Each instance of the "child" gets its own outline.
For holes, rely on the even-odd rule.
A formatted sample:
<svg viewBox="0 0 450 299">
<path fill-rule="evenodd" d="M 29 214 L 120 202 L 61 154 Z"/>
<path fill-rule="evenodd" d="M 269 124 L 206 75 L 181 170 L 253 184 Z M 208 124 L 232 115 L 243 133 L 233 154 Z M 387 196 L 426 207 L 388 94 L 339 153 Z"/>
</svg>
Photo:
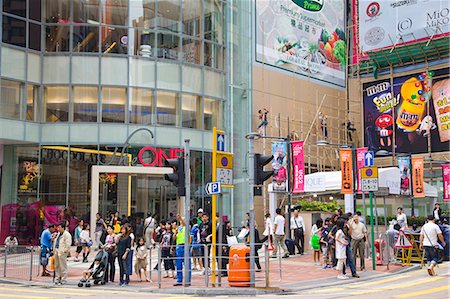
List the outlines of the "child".
<svg viewBox="0 0 450 299">
<path fill-rule="evenodd" d="M 197 269 L 200 271 L 203 271 L 202 253 L 201 249 L 200 240 L 200 235 L 199 226 L 196 218 L 191 219 L 191 225 L 192 227 L 190 233 L 191 238 L 192 242 L 192 249 L 191 254 L 192 252 L 193 265 L 193 269 Z M 197 261 L 199 266 L 198 269 L 197 267 Z"/>
<path fill-rule="evenodd" d="M 143 237 L 139 238 L 136 247 L 136 256 L 135 271 L 138 276 L 139 276 L 141 282 L 142 280 L 142 274 L 143 272 L 146 282 L 150 282 L 149 278 L 147 276 L 147 267 L 146 269 L 147 263 L 148 251 L 146 246 L 145 245 L 145 241 Z"/>
<path fill-rule="evenodd" d="M 346 247 L 348 244 L 348 242 L 345 237 L 343 230 L 345 224 L 345 220 L 339 218 L 336 224 L 337 230 L 335 237 L 335 250 L 335 254 L 337 261 L 337 270 L 339 274 L 343 269 L 346 259 Z M 336 277 L 339 279 L 347 279 L 350 278 L 346 276 L 341 274 Z"/>
<path fill-rule="evenodd" d="M 88 261 L 88 256 L 90 252 L 90 247 L 92 246 L 92 242 L 90 236 L 90 225 L 86 223 L 86 224 L 83 225 L 83 229 L 80 234 L 80 237 L 82 246 L 83 258 L 82 262 L 85 263 L 89 262 Z"/>
<path fill-rule="evenodd" d="M 319 242 L 322 229 L 323 220 L 322 219 L 318 219 L 315 225 L 313 225 L 311 232 L 311 245 L 314 251 L 314 264 L 317 266 L 321 266 L 320 261 L 320 256 L 321 250 Z"/>
<path fill-rule="evenodd" d="M 168 222 L 167 223 L 163 234 L 162 234 L 160 246 L 161 244 L 161 255 L 163 259 L 164 263 L 164 268 L 166 272 L 166 274 L 162 277 L 166 278 L 168 277 L 173 278 L 174 276 L 175 267 L 173 259 L 173 237 L 174 235 L 172 231 L 172 225 Z M 169 271 L 171 271 L 170 273 L 169 275 Z"/>
<path fill-rule="evenodd" d="M 326 218 L 325 221 L 322 231 L 320 240 L 321 250 L 322 248 L 323 260 L 322 269 L 326 269 L 331 267 L 328 265 L 329 251 L 330 250 L 329 237 L 330 228 L 329 226 L 330 218 Z"/>
<path fill-rule="evenodd" d="M 94 260 L 94 264 L 87 270 L 83 271 L 83 277 L 81 281 L 82 282 L 87 282 L 95 272 L 98 268 L 100 265 L 101 259 L 99 258 L 97 258 Z"/>
</svg>

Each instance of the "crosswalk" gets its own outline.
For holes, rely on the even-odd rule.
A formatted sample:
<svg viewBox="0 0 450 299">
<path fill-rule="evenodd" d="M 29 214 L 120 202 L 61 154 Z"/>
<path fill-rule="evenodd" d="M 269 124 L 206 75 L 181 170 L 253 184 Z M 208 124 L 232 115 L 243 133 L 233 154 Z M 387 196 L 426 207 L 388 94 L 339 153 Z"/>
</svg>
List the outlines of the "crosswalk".
<svg viewBox="0 0 450 299">
<path fill-rule="evenodd" d="M 446 299 L 450 297 L 450 287 L 449 280 L 450 262 L 440 266 L 438 270 L 439 276 L 430 277 L 424 269 L 385 278 L 378 279 L 368 282 L 346 283 L 344 282 L 340 285 L 336 287 L 330 287 L 307 291 L 303 294 L 305 298 L 311 297 L 330 298 L 342 298 L 350 296 L 357 298 L 378 298 L 382 294 L 384 298 L 428 298 L 427 294 L 431 296 L 435 299 L 440 298 Z"/>
</svg>

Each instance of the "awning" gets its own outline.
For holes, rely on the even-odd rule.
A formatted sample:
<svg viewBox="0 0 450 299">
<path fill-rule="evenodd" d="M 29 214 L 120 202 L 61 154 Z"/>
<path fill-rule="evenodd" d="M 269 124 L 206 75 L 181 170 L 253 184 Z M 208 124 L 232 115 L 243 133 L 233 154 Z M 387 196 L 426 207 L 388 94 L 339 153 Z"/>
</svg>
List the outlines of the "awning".
<svg viewBox="0 0 450 299">
<path fill-rule="evenodd" d="M 306 175 L 305 178 L 305 193 L 322 192 L 339 192 L 341 188 L 341 171 L 332 171 L 330 172 L 318 172 Z M 389 188 L 389 194 L 400 194 L 400 171 L 398 167 L 390 167 L 386 168 L 379 168 L 379 188 Z M 438 197 L 438 193 L 437 188 L 425 182 L 425 196 L 430 197 Z"/>
</svg>

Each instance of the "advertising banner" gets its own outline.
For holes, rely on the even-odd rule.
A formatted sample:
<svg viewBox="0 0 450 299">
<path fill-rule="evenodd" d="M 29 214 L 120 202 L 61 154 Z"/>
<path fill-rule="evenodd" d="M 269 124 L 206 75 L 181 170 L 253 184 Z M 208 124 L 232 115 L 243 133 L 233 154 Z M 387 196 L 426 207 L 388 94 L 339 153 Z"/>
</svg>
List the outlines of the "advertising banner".
<svg viewBox="0 0 450 299">
<path fill-rule="evenodd" d="M 445 201 L 450 201 L 450 164 L 442 164 L 443 182 L 444 196 L 443 196 Z"/>
<path fill-rule="evenodd" d="M 256 61 L 340 86 L 345 86 L 346 54 L 345 17 L 346 8 L 344 0 L 257 0 L 256 5 Z"/>
<path fill-rule="evenodd" d="M 368 150 L 367 146 L 362 148 L 357 148 L 356 156 L 357 162 L 357 183 L 358 187 L 357 191 L 359 195 L 360 194 L 362 193 L 361 186 L 361 180 L 360 169 L 364 167 L 364 155 Z"/>
<path fill-rule="evenodd" d="M 449 35 L 450 30 L 449 19 L 450 18 L 448 1 L 428 0 L 385 0 L 381 1 L 365 0 L 359 0 L 359 37 L 360 47 L 363 52 L 372 51 L 388 47 L 396 46 L 428 39 L 432 36 L 436 38 Z"/>
<path fill-rule="evenodd" d="M 24 205 L 18 204 L 7 204 L 2 206 L 0 240 L 5 240 L 8 236 L 12 235 L 16 236 L 20 245 L 37 245 L 39 236 L 40 227 L 39 222 L 39 213 L 40 201 Z"/>
<path fill-rule="evenodd" d="M 413 189 L 413 193 L 415 198 L 423 198 L 425 197 L 424 176 L 424 161 L 423 157 L 413 157 L 412 160 L 412 167 Z"/>
<path fill-rule="evenodd" d="M 340 163 L 342 179 L 341 180 L 341 194 L 353 194 L 353 177 L 352 154 L 352 149 L 340 149 Z"/>
<path fill-rule="evenodd" d="M 400 194 L 402 195 L 406 195 L 406 196 L 411 194 L 410 189 L 411 177 L 410 160 L 410 156 L 399 156 L 398 159 L 398 166 L 400 170 Z"/>
<path fill-rule="evenodd" d="M 304 192 L 305 185 L 304 160 L 304 146 L 303 141 L 291 141 L 292 147 L 293 169 L 293 193 L 299 193 Z"/>
<path fill-rule="evenodd" d="M 272 153 L 273 157 L 272 167 L 274 172 L 273 177 L 273 192 L 287 192 L 287 142 L 276 142 L 272 142 Z"/>
<path fill-rule="evenodd" d="M 374 151 L 375 155 L 382 156 L 391 155 L 394 146 L 396 153 L 410 153 L 414 154 L 428 152 L 428 139 L 430 135 L 432 152 L 448 151 L 450 144 L 450 104 L 449 69 L 441 69 L 440 70 L 424 72 L 393 78 L 392 87 L 390 78 L 363 84 L 364 131 L 364 144 L 370 151 Z"/>
</svg>

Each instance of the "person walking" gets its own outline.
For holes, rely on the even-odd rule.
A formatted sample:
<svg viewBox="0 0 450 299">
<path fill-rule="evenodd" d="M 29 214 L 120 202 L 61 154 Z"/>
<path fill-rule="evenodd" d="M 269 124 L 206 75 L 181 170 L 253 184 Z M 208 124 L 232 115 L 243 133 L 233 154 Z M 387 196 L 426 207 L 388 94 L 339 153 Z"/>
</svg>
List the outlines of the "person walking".
<svg viewBox="0 0 450 299">
<path fill-rule="evenodd" d="M 151 214 L 148 214 L 148 217 L 145 219 L 144 224 L 144 228 L 145 244 L 146 242 L 148 248 L 155 245 L 154 234 L 156 226 L 156 221 L 152 216 Z"/>
<path fill-rule="evenodd" d="M 304 253 L 304 234 L 305 224 L 303 218 L 299 215 L 299 211 L 298 208 L 294 208 L 293 216 L 290 221 L 291 225 L 290 224 L 291 231 L 293 232 L 294 238 L 294 242 L 296 248 L 297 246 L 298 254 L 303 255 Z"/>
<path fill-rule="evenodd" d="M 203 213 L 202 218 L 202 222 L 200 226 L 199 225 L 200 233 L 200 242 L 202 245 L 202 255 L 205 256 L 204 259 L 203 265 L 205 270 L 201 273 L 205 275 L 211 274 L 210 273 L 210 253 L 211 247 L 212 229 L 208 214 Z M 206 250 L 206 256 L 204 250 Z"/>
<path fill-rule="evenodd" d="M 436 276 L 435 268 L 439 260 L 438 250 L 439 252 L 441 247 L 442 249 L 447 246 L 441 230 L 437 224 L 434 215 L 429 215 L 427 218 L 427 224 L 423 225 L 422 229 L 420 233 L 420 248 L 421 250 L 425 249 L 425 253 L 427 261 L 429 265 L 427 269 L 429 276 Z M 440 239 L 441 244 L 437 243 Z"/>
<path fill-rule="evenodd" d="M 310 243 L 312 248 L 314 252 L 313 254 L 314 258 L 314 265 L 319 266 L 321 266 L 320 259 L 321 252 L 320 243 L 320 238 L 322 233 L 323 221 L 320 217 L 312 227 L 311 232 L 311 238 Z"/>
<path fill-rule="evenodd" d="M 80 236 L 83 229 L 84 223 L 83 219 L 80 219 L 77 226 L 74 231 L 74 243 L 76 247 L 76 249 L 74 261 L 77 262 L 79 261 L 79 255 L 82 251 L 83 247 L 82 246 L 82 242 Z"/>
<path fill-rule="evenodd" d="M 97 213 L 96 216 L 96 223 L 94 235 L 95 239 L 95 250 L 96 250 L 100 249 L 103 244 L 102 245 L 101 239 L 103 232 L 106 231 L 107 227 L 105 222 L 102 218 L 102 217 L 100 213 Z"/>
<path fill-rule="evenodd" d="M 344 275 L 340 274 L 344 267 L 345 261 L 347 257 L 346 254 L 346 248 L 348 244 L 348 242 L 345 237 L 343 230 L 345 225 L 345 220 L 343 219 L 339 219 L 336 223 L 336 229 L 337 229 L 335 237 L 335 242 L 336 240 L 335 246 L 336 246 L 335 250 L 335 254 L 337 261 L 337 265 L 336 269 L 338 273 L 337 279 L 348 279 L 348 277 Z"/>
<path fill-rule="evenodd" d="M 200 232 L 197 218 L 193 218 L 191 221 L 191 228 L 190 235 L 192 242 L 192 246 L 191 251 L 193 262 L 193 269 L 196 269 L 200 271 L 203 271 L 203 265 L 201 253 L 202 253 L 201 249 L 200 240 Z M 198 264 L 198 269 L 197 266 L 197 262 Z"/>
<path fill-rule="evenodd" d="M 87 222 L 85 225 L 84 223 L 83 229 L 80 234 L 80 238 L 81 242 L 83 259 L 82 262 L 84 263 L 88 263 L 88 257 L 90 253 L 90 248 L 92 245 L 92 241 L 90 235 L 90 226 Z"/>
<path fill-rule="evenodd" d="M 119 286 L 127 286 L 129 282 L 129 267 L 130 269 L 129 263 L 131 262 L 130 258 L 131 244 L 130 230 L 128 225 L 123 225 L 121 229 L 121 233 L 117 235 L 116 240 L 118 251 L 118 259 L 120 274 L 119 282 Z"/>
<path fill-rule="evenodd" d="M 401 229 L 408 229 L 408 226 L 407 217 L 405 213 L 403 213 L 403 209 L 400 207 L 398 207 L 397 210 L 397 217 L 396 215 L 397 223 L 400 225 Z"/>
<path fill-rule="evenodd" d="M 41 235 L 40 242 L 41 247 L 40 262 L 43 268 L 42 275 L 43 276 L 50 276 L 50 272 L 49 274 L 46 268 L 48 264 L 52 248 L 53 235 L 55 231 L 55 226 L 54 224 L 50 224 L 47 229 L 44 230 Z"/>
<path fill-rule="evenodd" d="M 188 276 L 185 281 L 185 286 L 190 286 L 191 280 L 191 266 L 190 257 L 188 260 L 188 265 L 184 265 L 185 242 L 186 244 L 185 235 L 186 224 L 184 218 L 178 213 L 177 218 L 179 222 L 179 225 L 176 231 L 175 239 L 176 241 L 176 266 L 177 274 L 176 276 L 177 280 L 174 286 L 183 286 L 183 267 L 188 267 Z"/>
<path fill-rule="evenodd" d="M 356 213 L 351 220 L 349 224 L 350 225 L 351 245 L 353 263 L 356 268 L 356 258 L 359 254 L 360 262 L 360 270 L 365 272 L 365 243 L 367 239 L 367 229 L 365 225 L 359 221 L 359 217 Z"/>
<path fill-rule="evenodd" d="M 436 220 L 436 223 L 439 223 L 441 219 L 441 212 L 440 205 L 437 203 L 435 203 L 435 206 L 433 210 L 433 215 Z"/>
<path fill-rule="evenodd" d="M 279 248 L 280 246 L 283 251 L 283 256 L 281 257 L 285 258 L 289 257 L 289 253 L 285 243 L 285 220 L 284 216 L 282 216 L 280 208 L 276 208 L 276 215 L 274 223 L 274 249 L 271 257 L 276 259 L 278 251 L 278 246 Z M 280 249 L 280 253 L 281 255 L 281 251 Z"/>
<path fill-rule="evenodd" d="M 270 213 L 266 213 L 265 216 L 265 222 L 264 220 L 265 229 L 263 233 L 263 238 L 261 241 L 261 243 L 263 243 L 267 241 L 268 241 L 270 242 L 268 243 L 273 245 L 273 224 L 272 222 Z"/>
<path fill-rule="evenodd" d="M 346 265 L 351 271 L 352 277 L 357 278 L 361 277 L 357 274 L 355 262 L 354 264 L 353 260 L 353 254 L 352 249 L 350 245 L 351 241 L 351 229 L 349 223 L 349 218 L 353 216 L 352 215 L 351 213 L 347 213 L 347 214 L 341 217 L 342 218 L 343 218 L 345 224 L 343 229 L 344 235 L 349 245 L 345 247 L 346 253 L 346 257 L 345 264 L 343 268 L 343 275 L 346 275 Z"/>
<path fill-rule="evenodd" d="M 104 248 L 107 250 L 108 254 L 108 264 L 105 275 L 106 275 L 105 280 L 106 281 L 114 282 L 115 276 L 115 262 L 117 255 L 117 250 L 116 241 L 115 243 L 116 236 L 114 233 L 114 229 L 112 225 L 107 226 L 107 235 L 105 239 L 105 243 Z"/>
<path fill-rule="evenodd" d="M 72 242 L 72 237 L 69 232 L 66 231 L 66 226 L 65 222 L 61 222 L 57 228 L 58 233 L 55 239 L 53 246 L 54 259 L 55 277 L 54 283 L 59 286 L 65 284 L 67 279 L 68 272 L 67 263 L 67 257 L 69 253 Z"/>
<path fill-rule="evenodd" d="M 174 276 L 175 267 L 173 258 L 174 254 L 174 232 L 173 234 L 171 223 L 167 221 L 165 228 L 161 237 L 160 248 L 161 246 L 161 255 L 164 266 L 166 273 L 163 277 L 164 278 L 168 277 L 173 278 Z"/>
<path fill-rule="evenodd" d="M 147 282 L 151 282 L 147 275 L 147 266 L 148 250 L 145 244 L 145 240 L 142 237 L 138 239 L 136 247 L 136 258 L 135 269 L 136 273 L 139 277 L 139 278 L 142 283 L 144 277 Z"/>
</svg>

